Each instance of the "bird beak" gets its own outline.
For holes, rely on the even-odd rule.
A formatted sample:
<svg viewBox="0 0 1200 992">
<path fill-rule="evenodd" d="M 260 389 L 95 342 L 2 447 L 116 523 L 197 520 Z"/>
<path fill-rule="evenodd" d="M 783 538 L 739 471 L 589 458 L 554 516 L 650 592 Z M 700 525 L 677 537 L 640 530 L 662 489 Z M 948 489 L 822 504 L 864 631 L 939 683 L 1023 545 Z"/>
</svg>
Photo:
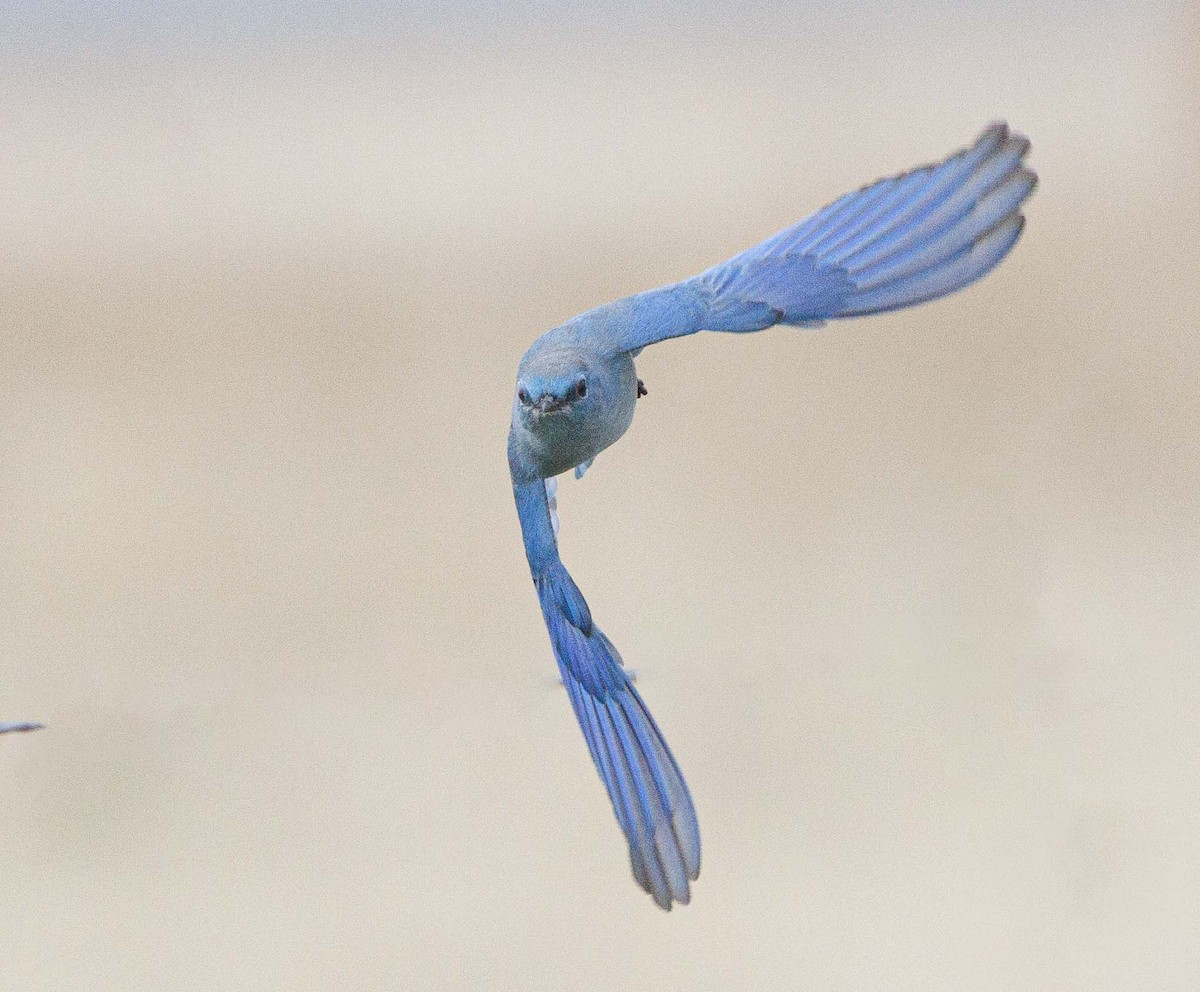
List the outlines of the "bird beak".
<svg viewBox="0 0 1200 992">
<path fill-rule="evenodd" d="M 557 397 L 550 394 L 543 394 L 532 406 L 533 409 L 542 414 L 554 412 L 562 408 L 566 403 Z"/>
</svg>

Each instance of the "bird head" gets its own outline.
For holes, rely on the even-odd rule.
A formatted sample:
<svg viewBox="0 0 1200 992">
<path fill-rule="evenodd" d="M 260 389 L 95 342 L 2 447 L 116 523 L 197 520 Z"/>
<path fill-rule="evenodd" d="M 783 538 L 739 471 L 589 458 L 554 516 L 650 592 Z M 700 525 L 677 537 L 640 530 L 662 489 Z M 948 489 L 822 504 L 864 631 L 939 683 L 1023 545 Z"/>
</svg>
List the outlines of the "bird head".
<svg viewBox="0 0 1200 992">
<path fill-rule="evenodd" d="M 516 393 L 516 406 L 523 421 L 533 428 L 544 423 L 581 419 L 585 417 L 598 392 L 598 381 L 582 355 L 577 352 L 569 354 L 561 351 L 551 351 L 530 357 L 519 372 Z"/>
</svg>

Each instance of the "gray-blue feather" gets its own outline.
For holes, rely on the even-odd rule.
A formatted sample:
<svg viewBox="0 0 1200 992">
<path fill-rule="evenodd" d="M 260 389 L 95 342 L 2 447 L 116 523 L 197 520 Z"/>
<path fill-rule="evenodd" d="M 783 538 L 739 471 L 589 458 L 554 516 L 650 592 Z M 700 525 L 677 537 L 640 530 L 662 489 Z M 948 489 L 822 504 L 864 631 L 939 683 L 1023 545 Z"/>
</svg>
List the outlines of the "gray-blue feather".
<svg viewBox="0 0 1200 992">
<path fill-rule="evenodd" d="M 560 673 L 595 765 L 606 788 L 616 816 L 629 846 L 634 877 L 664 910 L 690 900 L 690 883 L 698 877 L 700 862 L 699 826 L 690 792 L 663 735 L 636 690 L 615 647 L 594 623 L 587 603 L 558 556 L 545 484 L 536 481 L 513 486 L 534 581 Z"/>
<path fill-rule="evenodd" d="M 843 196 L 797 224 L 689 280 L 622 301 L 637 310 L 639 319 L 612 326 L 614 347 L 634 351 L 661 340 L 704 330 L 750 332 L 778 324 L 813 327 L 827 320 L 883 312 L 935 299 L 967 286 L 991 270 L 1016 243 L 1024 223 L 1019 209 L 1036 185 L 1036 175 L 1021 164 L 1030 143 L 1001 124 L 990 125 L 972 146 L 938 163 L 875 182 Z"/>
</svg>

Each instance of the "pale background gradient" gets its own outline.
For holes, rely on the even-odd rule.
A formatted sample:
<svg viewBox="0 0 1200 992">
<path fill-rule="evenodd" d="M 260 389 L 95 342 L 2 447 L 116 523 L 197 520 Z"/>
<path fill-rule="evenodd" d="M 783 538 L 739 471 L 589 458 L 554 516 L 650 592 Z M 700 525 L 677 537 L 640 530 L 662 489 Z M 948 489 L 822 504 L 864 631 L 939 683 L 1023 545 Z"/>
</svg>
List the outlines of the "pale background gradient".
<svg viewBox="0 0 1200 992">
<path fill-rule="evenodd" d="M 1188 4 L 1022 4 L 686 5 L 643 16 L 620 2 L 583 16 L 553 5 L 357 5 L 350 14 L 320 0 L 292 7 L 3 4 L 0 24 L 0 719 L 42 719 L 47 730 L 0 740 L 0 987 L 13 990 L 444 989 L 1180 990 L 1200 987 L 1200 19 Z M 939 304 L 822 330 L 695 338 L 650 349 L 638 364 L 650 390 L 626 439 L 560 492 L 565 560 L 628 661 L 688 776 L 701 817 L 706 859 L 692 905 L 664 915 L 632 883 L 623 842 L 556 675 L 522 553 L 503 450 L 516 363 L 534 336 L 583 309 L 705 268 L 860 183 L 950 152 L 998 116 L 1031 135 L 1040 183 L 1017 251 L 984 283 Z"/>
</svg>

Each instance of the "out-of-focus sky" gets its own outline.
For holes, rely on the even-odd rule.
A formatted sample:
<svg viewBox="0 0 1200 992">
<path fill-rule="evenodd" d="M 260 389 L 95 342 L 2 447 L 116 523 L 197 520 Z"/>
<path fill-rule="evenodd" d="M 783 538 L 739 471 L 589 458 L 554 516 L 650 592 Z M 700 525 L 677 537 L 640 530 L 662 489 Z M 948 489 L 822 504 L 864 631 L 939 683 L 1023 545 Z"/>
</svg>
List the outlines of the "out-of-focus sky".
<svg viewBox="0 0 1200 992">
<path fill-rule="evenodd" d="M 0 719 L 39 719 L 48 729 L 0 739 L 0 986 L 25 990 L 230 988 L 1064 990 L 1184 989 L 1200 984 L 1200 665 L 1200 282 L 1200 16 L 1192 5 L 874 4 L 570 8 L 566 5 L 96 5 L 0 4 Z M 522 553 L 503 451 L 516 362 L 533 337 L 585 308 L 699 271 L 866 181 L 945 155 L 1000 116 L 1031 137 L 1041 185 L 1012 258 L 970 291 L 911 311 L 809 331 L 692 338 L 645 351 L 637 365 L 650 390 L 628 435 L 560 493 L 563 557 L 631 667 L 689 779 L 700 814 L 706 860 L 690 906 L 662 915 L 631 881 L 625 847 L 556 676 Z"/>
</svg>

